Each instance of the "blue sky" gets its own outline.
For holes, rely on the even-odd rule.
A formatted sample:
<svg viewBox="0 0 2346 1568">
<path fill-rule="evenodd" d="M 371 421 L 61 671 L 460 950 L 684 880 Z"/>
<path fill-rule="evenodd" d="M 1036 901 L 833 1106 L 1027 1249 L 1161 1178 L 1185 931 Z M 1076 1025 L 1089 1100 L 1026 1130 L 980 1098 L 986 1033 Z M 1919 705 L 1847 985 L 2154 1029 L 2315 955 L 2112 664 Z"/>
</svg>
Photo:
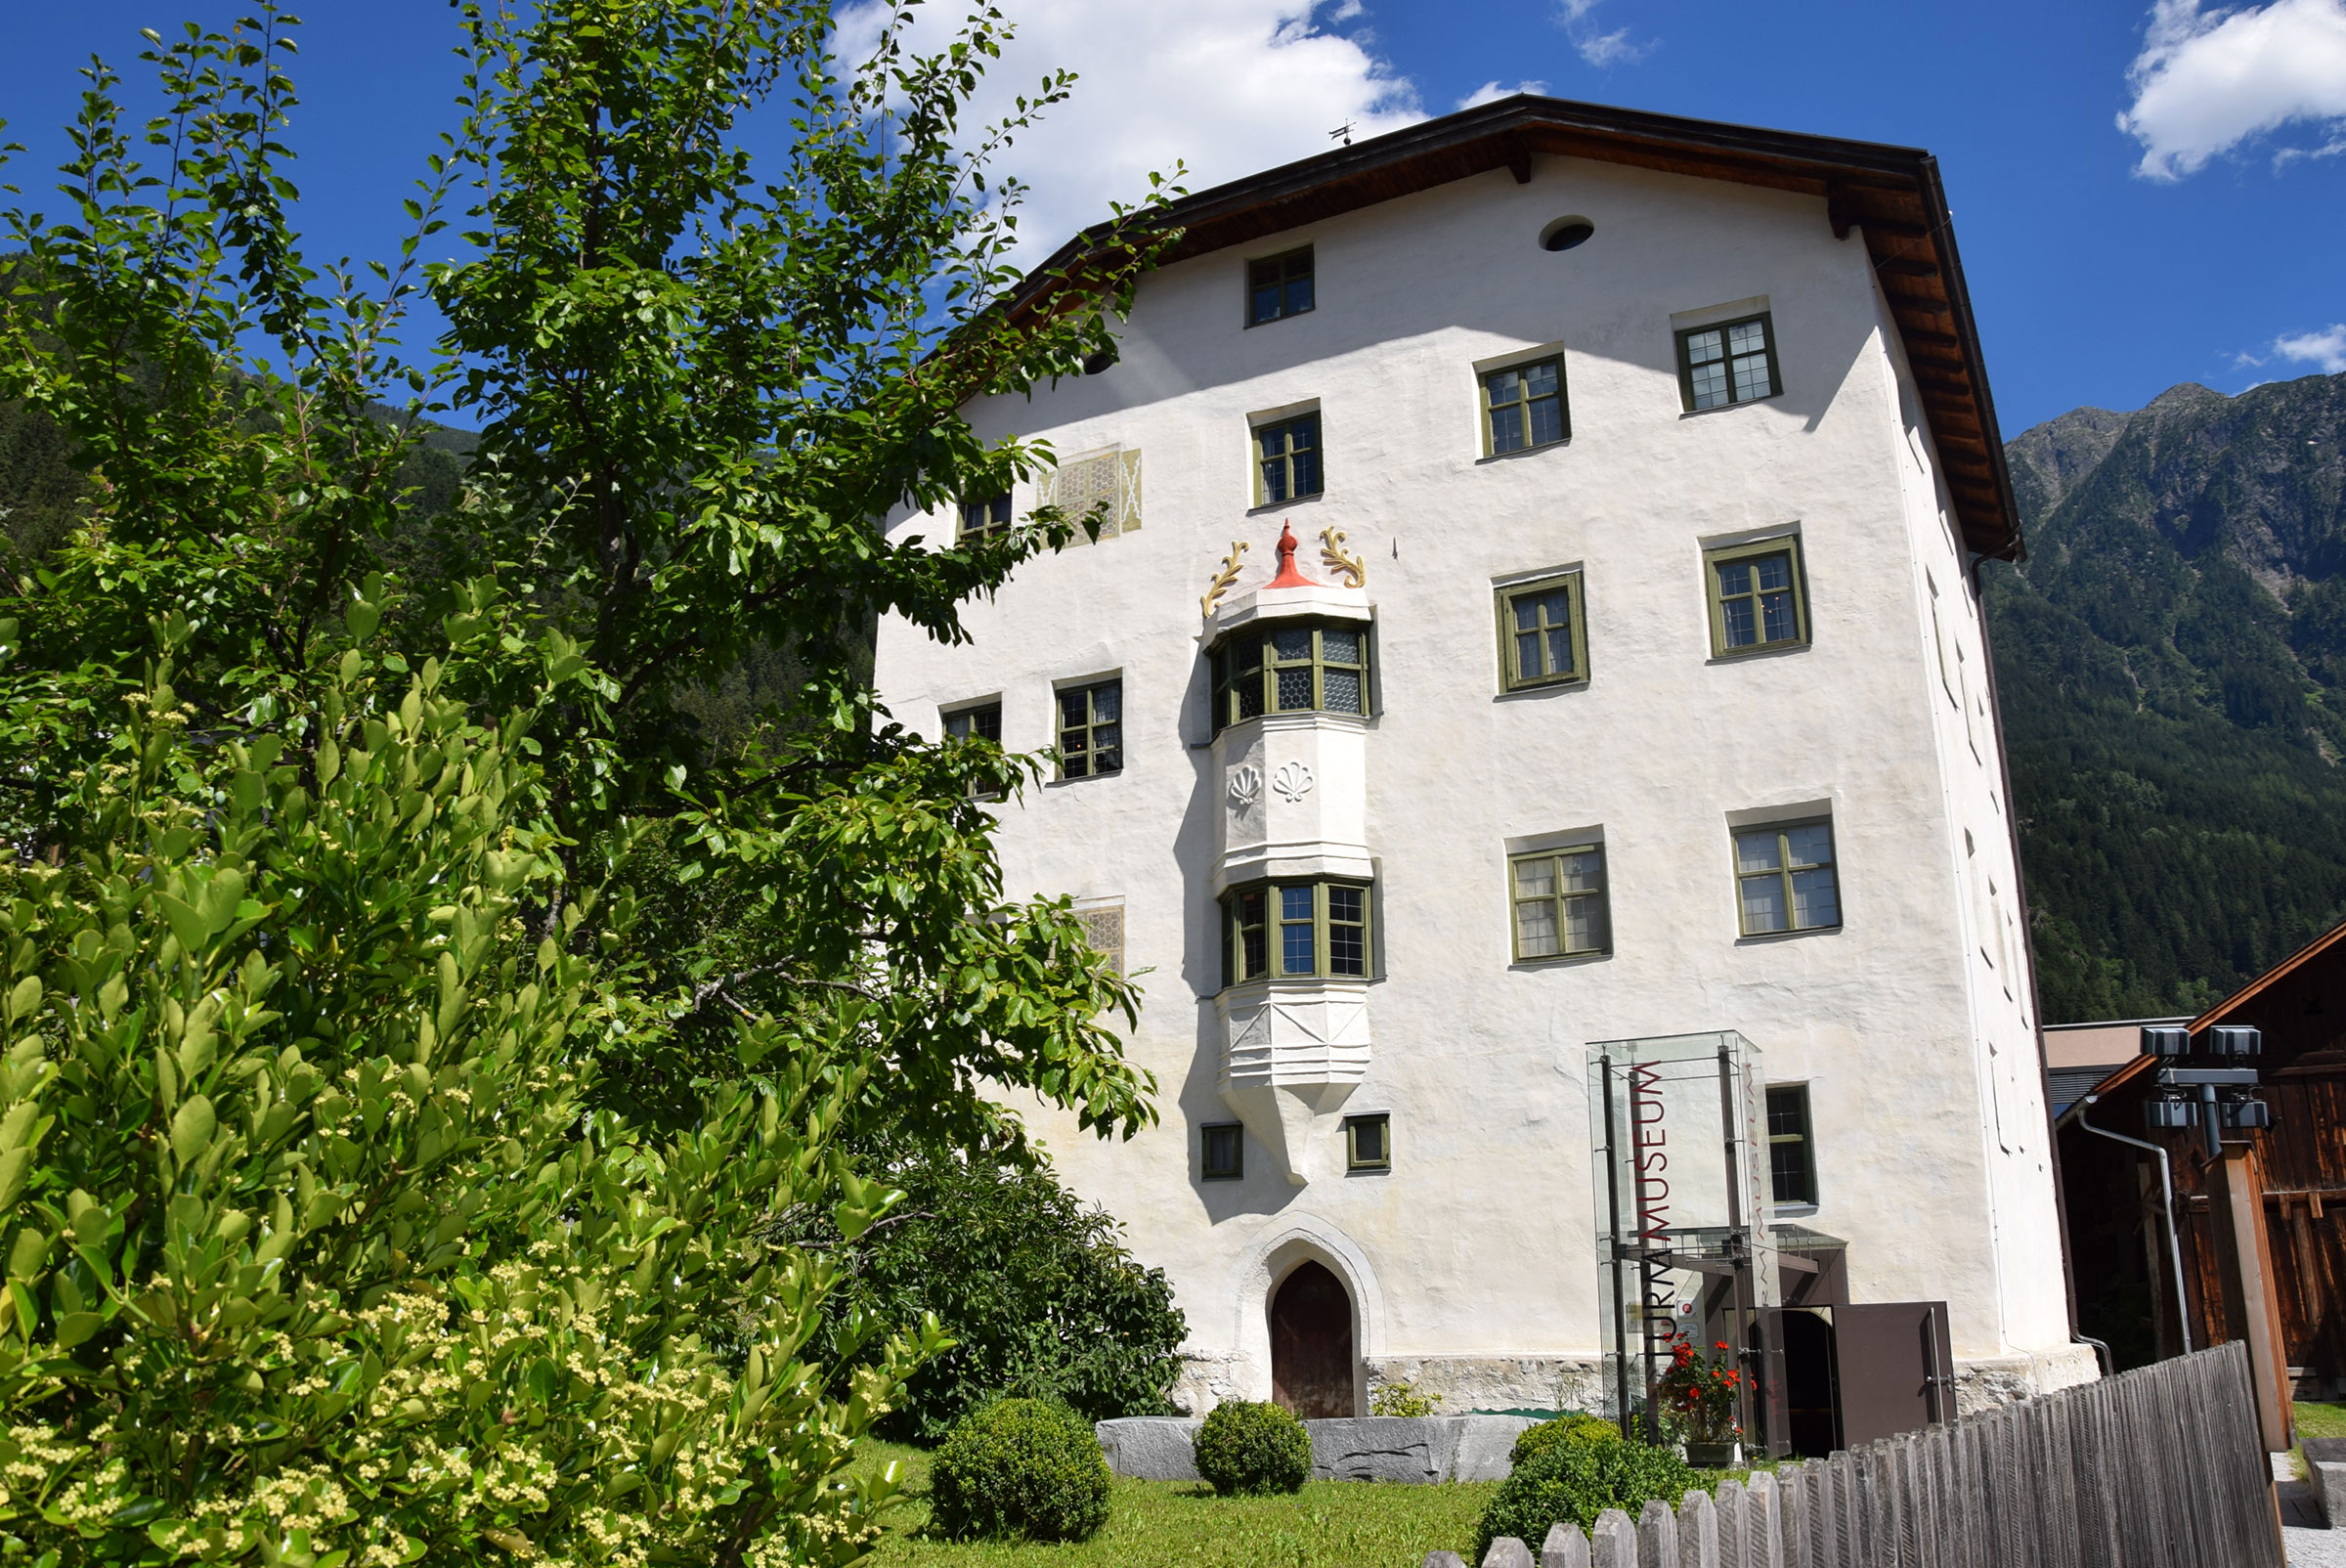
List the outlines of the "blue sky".
<svg viewBox="0 0 2346 1568">
<path fill-rule="evenodd" d="M 2217 11 L 2188 1 L 1926 4 L 1848 0 L 1496 0 L 1471 8 L 1423 0 L 1344 0 L 1307 12 L 1297 0 L 1006 0 L 1023 34 L 998 80 L 1004 94 L 1057 63 L 1085 75 L 1077 102 L 1016 155 L 1036 193 L 1027 226 L 1042 250 L 1177 156 L 1191 164 L 1193 189 L 1314 152 L 1346 119 L 1373 132 L 1530 82 L 1558 97 L 1929 148 L 1940 158 L 2007 435 L 2081 404 L 2132 410 L 2180 380 L 2235 392 L 2261 381 L 2346 366 L 2346 0 L 2282 0 Z M 293 133 L 314 254 L 386 254 L 399 233 L 398 204 L 450 112 L 454 18 L 444 0 L 326 0 L 308 13 L 299 77 L 307 102 Z M 12 7 L 10 47 L 0 58 L 0 115 L 28 150 L 9 171 L 38 207 L 79 85 L 75 65 L 99 49 L 136 79 L 137 28 L 190 17 L 220 22 L 239 9 L 203 0 L 84 0 L 74 6 Z"/>
</svg>

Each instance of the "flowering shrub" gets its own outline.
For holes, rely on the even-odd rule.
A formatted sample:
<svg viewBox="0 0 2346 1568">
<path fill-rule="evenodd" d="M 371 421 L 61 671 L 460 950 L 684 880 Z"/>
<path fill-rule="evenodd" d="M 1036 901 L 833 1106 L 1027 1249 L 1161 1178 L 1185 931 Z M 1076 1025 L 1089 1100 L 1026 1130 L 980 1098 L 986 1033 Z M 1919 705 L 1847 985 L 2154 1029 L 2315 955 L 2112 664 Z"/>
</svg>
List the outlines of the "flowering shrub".
<svg viewBox="0 0 2346 1568">
<path fill-rule="evenodd" d="M 1673 1344 L 1672 1365 L 1656 1385 L 1668 1408 L 1685 1419 L 1688 1438 L 1697 1442 L 1725 1442 L 1740 1435 L 1737 1413 L 1743 1375 L 1726 1341 L 1715 1342 L 1716 1357 L 1699 1355 L 1682 1335 Z"/>
<path fill-rule="evenodd" d="M 272 731 L 198 750 L 170 683 L 173 622 L 152 683 L 128 704 L 108 760 L 71 777 L 57 818 L 77 851 L 60 866 L 17 857 L 0 866 L 6 1056 L 0 1063 L 0 1206 L 8 1279 L 0 1296 L 0 1522 L 23 1546 L 65 1561 L 271 1561 L 364 1568 L 416 1561 L 843 1563 L 862 1554 L 892 1482 L 836 1479 L 850 1447 L 940 1336 L 894 1342 L 837 1398 L 799 1354 L 833 1278 L 827 1259 L 756 1241 L 756 1228 L 799 1204 L 824 1203 L 840 1235 L 859 1236 L 896 1198 L 847 1174 L 827 1143 L 857 1075 L 808 1044 L 781 1054 L 773 1024 L 744 1024 L 739 1046 L 769 1085 L 715 1092 L 696 1127 L 656 1139 L 585 1106 L 597 1037 L 631 1022 L 590 962 L 524 927 L 516 900 L 550 875 L 548 846 L 506 814 L 524 780 L 528 713 L 487 729 L 440 693 L 436 664 L 405 678 L 355 649 L 323 676 L 323 734 L 305 755 Z M 549 689 L 577 663 L 549 644 Z M 38 708 L 38 677 L 14 688 Z"/>
</svg>

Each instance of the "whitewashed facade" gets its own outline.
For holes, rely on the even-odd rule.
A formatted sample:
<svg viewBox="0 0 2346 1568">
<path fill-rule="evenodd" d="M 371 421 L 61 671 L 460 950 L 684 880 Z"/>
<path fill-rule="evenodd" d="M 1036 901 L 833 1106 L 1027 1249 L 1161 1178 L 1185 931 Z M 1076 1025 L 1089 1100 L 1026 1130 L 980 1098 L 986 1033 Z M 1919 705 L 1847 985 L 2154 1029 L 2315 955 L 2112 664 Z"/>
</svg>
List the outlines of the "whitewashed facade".
<svg viewBox="0 0 2346 1568">
<path fill-rule="evenodd" d="M 1599 1337 L 1585 1051 L 1590 1041 L 1732 1027 L 1760 1047 L 1768 1083 L 1806 1086 L 1814 1198 L 1778 1214 L 1843 1239 L 1855 1301 L 1945 1300 L 1967 1404 L 2091 1377 L 2093 1354 L 2070 1340 L 2018 878 L 1975 579 L 1981 503 L 1956 501 L 1942 454 L 1944 387 L 1914 369 L 1916 343 L 1955 342 L 1995 446 L 1950 243 L 1933 250 L 1955 305 L 1933 318 L 1838 186 L 1657 168 L 1650 119 L 1610 152 L 1602 111 L 1520 98 L 1406 134 L 1397 194 L 1250 206 L 1243 187 L 1190 199 L 1238 238 L 1183 253 L 1142 283 L 1112 369 L 969 411 L 980 433 L 1045 437 L 1062 459 L 1057 497 L 1108 501 L 1109 537 L 1031 563 L 966 618 L 973 644 L 945 649 L 892 621 L 879 632 L 878 685 L 898 719 L 936 734 L 951 714 L 998 702 L 1003 744 L 1026 752 L 1055 745 L 1064 691 L 1120 681 L 1121 768 L 1047 784 L 1000 809 L 1012 893 L 1066 894 L 1102 911 L 1147 999 L 1129 1050 L 1160 1082 L 1162 1122 L 1127 1143 L 1100 1143 L 1047 1110 L 1025 1108 L 1066 1181 L 1124 1219 L 1138 1256 L 1168 1271 L 1193 1334 L 1186 1403 L 1271 1394 L 1273 1294 L 1306 1261 L 1332 1271 L 1350 1303 L 1356 1389 L 1406 1376 L 1457 1411 L 1588 1402 Z M 1278 713 L 1215 728 L 1210 652 L 1251 624 L 1297 617 L 1368 632 L 1368 713 Z M 1266 881 L 1367 889 L 1367 973 L 1225 984 L 1226 894 Z M 1739 914 L 1738 831 L 1829 822 L 1838 922 L 1787 935 L 1747 935 Z M 1602 951 L 1519 958 L 1509 857 L 1567 845 L 1602 847 Z M 1719 651 L 1711 550 L 1795 541 L 1806 624 L 1778 651 Z M 1508 586 L 1578 573 L 1582 678 L 1510 692 L 1498 610 Z M 1690 412 L 1679 333 L 1765 315 L 1780 392 Z M 1493 457 L 1481 376 L 1549 355 L 1561 360 L 1569 438 Z M 1316 411 L 1325 485 L 1317 497 L 1258 505 L 1256 427 Z M 1249 261 L 1311 247 L 1312 309 L 1250 327 Z M 1312 192 L 1385 155 L 1373 143 L 1278 173 L 1282 192 Z M 1349 1170 L 1345 1117 L 1388 1116 L 1389 1167 Z M 1241 1177 L 1205 1177 L 1204 1128 L 1240 1123 Z M 1463 176 L 1406 158 L 1479 136 L 1498 151 Z M 1311 588 L 1268 588 L 1283 524 Z M 1776 137 L 1768 154 L 1829 165 L 1832 145 Z M 907 516 L 891 537 L 949 538 L 954 518 Z M 1593 226 L 1586 242 L 1552 251 L 1541 241 L 1565 217 Z M 1205 606 L 1238 541 L 1236 580 Z"/>
</svg>

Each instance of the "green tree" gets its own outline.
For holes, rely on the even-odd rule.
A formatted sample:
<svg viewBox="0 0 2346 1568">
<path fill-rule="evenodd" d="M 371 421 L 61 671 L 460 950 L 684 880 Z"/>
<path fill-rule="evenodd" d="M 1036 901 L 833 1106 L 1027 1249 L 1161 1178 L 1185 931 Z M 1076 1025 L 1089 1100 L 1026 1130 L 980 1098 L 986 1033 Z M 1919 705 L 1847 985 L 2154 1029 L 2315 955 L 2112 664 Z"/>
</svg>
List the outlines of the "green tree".
<svg viewBox="0 0 2346 1568">
<path fill-rule="evenodd" d="M 1003 1140 L 962 1151 L 897 1141 L 865 1154 L 865 1168 L 904 1195 L 902 1205 L 847 1251 L 844 1276 L 831 1307 L 833 1325 L 847 1332 L 859 1317 L 886 1323 L 916 1323 L 934 1315 L 955 1343 L 917 1372 L 882 1426 L 889 1434 L 934 1444 L 978 1405 L 1003 1394 L 1061 1401 L 1088 1419 L 1172 1414 L 1165 1395 L 1179 1373 L 1187 1326 L 1163 1271 L 1141 1266 L 1121 1243 L 1119 1225 L 1105 1209 L 1086 1205 L 1061 1185 L 1040 1152 Z"/>
<path fill-rule="evenodd" d="M 857 631 L 889 612 L 958 638 L 958 605 L 1083 523 L 1051 515 L 969 548 L 886 539 L 883 516 L 1047 463 L 1038 447 L 978 443 L 955 412 L 970 395 L 1023 386 L 1098 347 L 1151 242 L 1131 224 L 1013 300 L 1005 258 L 1015 190 L 989 173 L 1002 139 L 1067 89 L 1063 77 L 963 152 L 960 114 L 1004 28 L 984 11 L 932 58 L 907 53 L 893 13 L 870 61 L 841 67 L 826 8 L 594 0 L 507 15 L 464 8 L 465 119 L 433 162 L 397 261 L 358 272 L 313 269 L 290 227 L 288 22 L 270 8 L 227 34 L 149 35 L 166 111 L 126 128 L 110 70 L 92 66 L 57 219 L 11 211 L 0 314 L 0 401 L 59 433 L 80 473 L 69 535 L 0 607 L 0 932 L 10 972 L 0 1090 L 0 1371 L 7 1530 L 50 1560 L 399 1561 L 849 1562 L 890 1486 L 842 1480 L 844 1457 L 943 1336 L 824 1311 L 843 1253 L 899 1199 L 840 1154 L 841 1129 L 870 1121 L 940 1136 L 997 1126 L 982 1081 L 1031 1088 L 1104 1133 L 1135 1130 L 1153 1111 L 1110 1025 L 1134 1001 L 1062 900 L 1007 904 L 976 787 L 1018 789 L 1033 765 L 985 746 L 923 746 L 876 708 Z M 777 649 L 804 678 L 765 707 L 762 746 L 714 748 L 697 731 L 696 701 Z M 463 479 L 415 467 L 434 395 L 485 421 Z M 779 96 L 795 136 L 778 173 L 753 179 L 736 121 Z M 454 325 L 437 362 L 410 366 L 394 337 L 424 286 Z M 469 190 L 468 260 L 421 272 L 414 259 Z M 809 1209 L 836 1234 L 793 1244 Z"/>
</svg>

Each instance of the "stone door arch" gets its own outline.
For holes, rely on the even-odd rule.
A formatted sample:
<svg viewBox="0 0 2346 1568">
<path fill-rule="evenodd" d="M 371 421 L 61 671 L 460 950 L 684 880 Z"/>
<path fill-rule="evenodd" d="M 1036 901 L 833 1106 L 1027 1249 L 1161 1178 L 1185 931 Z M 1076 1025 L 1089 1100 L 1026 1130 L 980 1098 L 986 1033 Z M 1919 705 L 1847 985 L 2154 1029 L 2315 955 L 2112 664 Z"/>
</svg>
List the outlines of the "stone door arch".
<svg viewBox="0 0 2346 1568">
<path fill-rule="evenodd" d="M 1279 1284 L 1270 1309 L 1273 1399 L 1303 1420 L 1355 1416 L 1355 1361 L 1353 1302 L 1341 1280 L 1324 1265 L 1307 1259 Z"/>
</svg>

